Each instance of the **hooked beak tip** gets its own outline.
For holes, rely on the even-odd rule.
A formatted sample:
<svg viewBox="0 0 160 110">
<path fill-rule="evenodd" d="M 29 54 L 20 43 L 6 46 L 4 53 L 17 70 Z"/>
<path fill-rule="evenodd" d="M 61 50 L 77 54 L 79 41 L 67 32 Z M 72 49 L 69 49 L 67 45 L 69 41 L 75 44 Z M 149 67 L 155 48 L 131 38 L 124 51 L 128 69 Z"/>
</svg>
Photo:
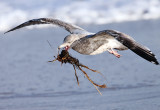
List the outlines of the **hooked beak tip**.
<svg viewBox="0 0 160 110">
<path fill-rule="evenodd" d="M 59 51 L 62 47 L 63 46 L 58 46 L 57 50 L 58 49 Z"/>
</svg>

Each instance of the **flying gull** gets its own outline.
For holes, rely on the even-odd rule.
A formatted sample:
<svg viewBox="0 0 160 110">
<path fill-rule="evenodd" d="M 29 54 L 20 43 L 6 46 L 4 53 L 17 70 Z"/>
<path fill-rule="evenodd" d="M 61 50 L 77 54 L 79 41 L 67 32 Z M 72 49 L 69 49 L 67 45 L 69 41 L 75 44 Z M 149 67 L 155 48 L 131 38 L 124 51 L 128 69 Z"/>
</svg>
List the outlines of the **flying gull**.
<svg viewBox="0 0 160 110">
<path fill-rule="evenodd" d="M 63 28 L 69 32 L 70 32 L 70 35 L 66 36 L 64 39 L 63 44 L 58 47 L 58 49 L 63 48 L 64 48 L 67 50 L 71 48 L 76 51 L 80 53 L 80 54 L 93 55 L 99 54 L 104 52 L 107 51 L 112 54 L 119 58 L 121 55 L 115 50 L 125 50 L 129 49 L 138 55 L 147 60 L 157 65 L 159 65 L 159 64 L 155 56 L 150 50 L 150 49 L 138 43 L 132 38 L 128 35 L 114 30 L 104 30 L 97 33 L 92 33 L 85 30 L 75 25 L 67 23 L 57 19 L 45 18 L 40 18 L 38 19 L 33 19 L 23 23 L 13 28 L 6 32 L 5 33 L 19 29 L 26 26 L 41 24 L 51 24 L 56 25 Z"/>
</svg>

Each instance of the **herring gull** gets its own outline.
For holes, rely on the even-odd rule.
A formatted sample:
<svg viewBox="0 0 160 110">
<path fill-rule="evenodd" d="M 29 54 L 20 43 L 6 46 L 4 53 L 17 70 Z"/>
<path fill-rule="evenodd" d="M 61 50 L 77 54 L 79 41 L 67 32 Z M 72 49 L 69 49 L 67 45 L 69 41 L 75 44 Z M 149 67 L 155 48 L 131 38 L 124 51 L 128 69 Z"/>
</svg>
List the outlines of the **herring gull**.
<svg viewBox="0 0 160 110">
<path fill-rule="evenodd" d="M 63 44 L 57 47 L 59 48 L 57 49 L 64 48 L 67 50 L 71 48 L 76 51 L 80 53 L 80 54 L 93 55 L 99 54 L 104 52 L 107 51 L 112 54 L 119 58 L 121 55 L 115 50 L 125 50 L 129 49 L 138 55 L 147 60 L 157 65 L 159 65 L 159 64 L 155 56 L 150 50 L 150 49 L 136 42 L 133 38 L 128 35 L 118 31 L 114 30 L 106 30 L 100 31 L 97 33 L 92 33 L 85 30 L 75 25 L 67 23 L 63 21 L 57 19 L 45 18 L 41 18 L 37 19 L 33 19 L 23 23 L 11 29 L 4 33 L 7 33 L 26 26 L 41 24 L 51 24 L 56 25 L 63 28 L 69 32 L 70 32 L 70 35 L 67 35 L 64 39 Z"/>
</svg>

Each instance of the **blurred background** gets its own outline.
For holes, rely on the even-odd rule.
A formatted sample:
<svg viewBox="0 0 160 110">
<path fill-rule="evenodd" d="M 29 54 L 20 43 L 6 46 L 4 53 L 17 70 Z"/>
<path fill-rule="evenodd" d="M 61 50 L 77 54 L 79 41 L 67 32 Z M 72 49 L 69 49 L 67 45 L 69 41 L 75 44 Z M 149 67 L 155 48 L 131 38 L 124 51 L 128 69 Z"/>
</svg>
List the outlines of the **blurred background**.
<svg viewBox="0 0 160 110">
<path fill-rule="evenodd" d="M 100 96 L 94 87 L 84 76 L 81 72 L 77 70 L 77 73 L 79 77 L 80 86 L 77 85 L 73 67 L 68 64 L 61 65 L 58 61 L 54 63 L 48 63 L 49 60 L 53 60 L 57 53 L 57 48 L 63 41 L 64 37 L 68 35 L 69 33 L 63 29 L 54 27 L 51 25 L 44 25 L 32 26 L 4 34 L 3 33 L 9 29 L 31 19 L 46 17 L 56 18 L 67 22 L 75 24 L 91 32 L 96 32 L 107 29 L 114 29 L 125 33 L 133 37 L 138 42 L 150 48 L 157 57 L 157 58 L 160 63 L 160 0 L 0 0 L 0 110 L 52 110 L 56 109 L 61 110 L 136 110 L 159 110 L 160 106 L 160 66 L 155 65 L 143 59 L 129 50 L 118 52 L 122 55 L 119 59 L 107 52 L 94 56 L 82 55 L 72 50 L 69 51 L 71 55 L 79 59 L 81 63 L 93 69 L 100 71 L 105 77 L 105 78 L 98 74 L 85 70 L 91 78 L 94 81 L 99 84 L 106 84 L 108 88 L 100 90 L 104 96 Z M 47 40 L 52 44 L 52 49 L 48 44 Z"/>
<path fill-rule="evenodd" d="M 65 0 L 61 1 L 57 0 L 39 0 L 38 2 L 35 0 L 1 0 L 0 3 L 0 31 L 3 31 L 8 29 L 16 25 L 29 19 L 37 18 L 42 17 L 51 17 L 60 19 L 71 23 L 82 24 L 103 24 L 116 22 L 133 21 L 145 19 L 158 19 L 160 16 L 160 1 L 158 0 L 111 0 L 113 1 L 107 0 Z"/>
</svg>

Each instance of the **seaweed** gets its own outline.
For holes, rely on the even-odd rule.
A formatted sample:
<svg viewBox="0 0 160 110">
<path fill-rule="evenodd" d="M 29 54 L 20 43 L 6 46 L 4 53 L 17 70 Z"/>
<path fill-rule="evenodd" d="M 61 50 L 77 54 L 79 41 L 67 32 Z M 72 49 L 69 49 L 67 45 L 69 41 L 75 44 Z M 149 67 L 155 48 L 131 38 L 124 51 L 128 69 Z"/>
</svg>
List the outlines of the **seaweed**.
<svg viewBox="0 0 160 110">
<path fill-rule="evenodd" d="M 54 55 L 55 59 L 51 61 L 48 62 L 53 62 L 59 60 L 57 61 L 61 62 L 61 66 L 64 62 L 66 64 L 67 63 L 71 64 L 73 67 L 75 71 L 75 75 L 77 82 L 78 86 L 79 84 L 79 80 L 77 74 L 76 69 L 79 69 L 83 74 L 84 72 L 85 77 L 91 82 L 100 94 L 101 95 L 102 95 L 98 88 L 96 87 L 105 88 L 106 88 L 106 85 L 105 84 L 101 85 L 98 84 L 92 81 L 88 75 L 82 68 L 85 68 L 93 72 L 100 73 L 102 75 L 99 71 L 91 69 L 88 67 L 80 63 L 78 59 L 71 56 L 67 50 L 62 50 L 60 54 L 58 54 L 56 58 Z"/>
</svg>

